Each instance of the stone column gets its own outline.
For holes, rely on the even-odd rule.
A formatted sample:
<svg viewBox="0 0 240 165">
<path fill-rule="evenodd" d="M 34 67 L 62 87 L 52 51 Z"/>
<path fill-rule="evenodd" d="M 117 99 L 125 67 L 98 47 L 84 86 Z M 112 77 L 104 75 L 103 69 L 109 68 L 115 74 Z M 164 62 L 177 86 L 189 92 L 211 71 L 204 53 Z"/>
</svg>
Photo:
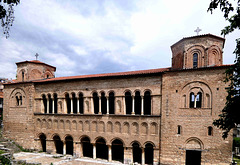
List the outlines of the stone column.
<svg viewBox="0 0 240 165">
<path fill-rule="evenodd" d="M 135 100 L 133 95 L 132 98 L 132 115 L 135 115 L 135 104 L 134 106 Z"/>
<path fill-rule="evenodd" d="M 39 100 L 41 101 L 40 105 L 41 103 L 40 108 L 41 108 L 40 111 L 42 113 L 44 113 L 44 106 L 43 99 Z"/>
<path fill-rule="evenodd" d="M 89 108 L 91 112 L 91 114 L 94 114 L 94 108 L 93 97 L 90 98 L 91 102 L 91 107 Z"/>
<path fill-rule="evenodd" d="M 79 98 L 77 98 L 77 113 L 80 113 L 79 106 Z"/>
<path fill-rule="evenodd" d="M 47 114 L 49 114 L 49 98 L 47 98 Z"/>
<path fill-rule="evenodd" d="M 111 145 L 108 145 L 108 161 L 111 162 L 112 160 L 112 150 Z"/>
<path fill-rule="evenodd" d="M 194 108 L 196 108 L 196 96 L 194 94 Z"/>
<path fill-rule="evenodd" d="M 96 144 L 92 144 L 93 146 L 93 159 L 96 159 Z"/>
<path fill-rule="evenodd" d="M 79 149 L 80 153 L 79 151 L 79 157 L 83 157 L 83 149 L 81 141 L 79 144 Z"/>
<path fill-rule="evenodd" d="M 66 155 L 66 142 L 64 140 L 63 145 L 63 154 Z"/>
<path fill-rule="evenodd" d="M 97 114 L 102 114 L 101 105 L 101 95 L 99 98 L 99 113 Z"/>
<path fill-rule="evenodd" d="M 133 147 L 124 147 L 124 164 L 128 164 L 133 163 L 132 148 Z"/>
<path fill-rule="evenodd" d="M 124 115 L 126 115 L 126 101 L 124 96 L 123 98 L 123 105 Z"/>
<path fill-rule="evenodd" d="M 55 109 L 54 106 L 55 108 L 54 104 L 55 100 L 54 102 L 54 97 L 52 100 L 52 113 L 55 113 Z"/>
<path fill-rule="evenodd" d="M 107 98 L 107 114 L 109 114 L 109 97 L 105 97 Z"/>
<path fill-rule="evenodd" d="M 73 114 L 73 98 L 69 98 L 71 99 L 71 110 L 70 114 Z"/>
<path fill-rule="evenodd" d="M 141 96 L 141 115 L 144 115 L 144 96 Z"/>
<path fill-rule="evenodd" d="M 80 148 L 81 144 L 80 142 L 75 142 L 74 145 L 74 154 L 76 157 L 80 157 L 81 155 L 81 151 L 80 150 L 81 146 Z"/>
<path fill-rule="evenodd" d="M 145 165 L 145 155 L 144 148 L 140 148 L 142 149 L 142 165 Z"/>
<path fill-rule="evenodd" d="M 49 153 L 53 153 L 51 154 L 56 153 L 54 141 L 52 140 L 50 140 L 46 139 L 46 152 Z M 40 143 L 41 143 L 41 142 L 40 141 Z M 41 149 L 42 151 L 42 148 Z"/>
</svg>

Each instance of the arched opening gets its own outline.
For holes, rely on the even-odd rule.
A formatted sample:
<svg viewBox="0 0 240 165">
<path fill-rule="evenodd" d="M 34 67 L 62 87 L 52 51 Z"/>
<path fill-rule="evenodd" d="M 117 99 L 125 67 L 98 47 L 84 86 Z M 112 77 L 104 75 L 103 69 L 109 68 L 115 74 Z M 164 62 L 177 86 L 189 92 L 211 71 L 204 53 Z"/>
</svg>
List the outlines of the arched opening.
<svg viewBox="0 0 240 165">
<path fill-rule="evenodd" d="M 141 92 L 137 91 L 135 93 L 135 107 L 134 105 L 135 109 L 135 114 L 136 114 L 140 115 L 141 113 L 141 98 L 140 93 Z"/>
<path fill-rule="evenodd" d="M 202 93 L 200 92 L 198 92 L 196 98 L 196 108 L 201 108 L 202 106 Z"/>
<path fill-rule="evenodd" d="M 47 113 L 47 100 L 45 95 L 42 96 L 44 108 L 44 113 Z"/>
<path fill-rule="evenodd" d="M 66 154 L 73 155 L 73 138 L 71 136 L 67 136 L 65 139 L 66 147 Z"/>
<path fill-rule="evenodd" d="M 63 143 L 58 135 L 55 135 L 53 138 L 56 150 L 56 153 L 61 154 L 63 154 Z"/>
<path fill-rule="evenodd" d="M 94 113 L 97 114 L 99 113 L 99 98 L 97 93 L 95 91 L 93 94 L 94 110 Z"/>
<path fill-rule="evenodd" d="M 81 92 L 79 95 L 79 109 L 80 113 L 79 111 L 80 114 L 84 114 L 84 100 L 83 95 Z"/>
<path fill-rule="evenodd" d="M 93 158 L 93 146 L 90 142 L 90 139 L 88 137 L 84 137 L 81 139 L 82 149 L 83 155 L 84 157 L 88 157 Z"/>
<path fill-rule="evenodd" d="M 197 68 L 198 66 L 198 55 L 199 54 L 195 53 L 193 55 L 193 68 Z"/>
<path fill-rule="evenodd" d="M 145 164 L 152 165 L 153 163 L 154 152 L 153 145 L 151 143 L 147 143 L 145 146 L 144 153 L 145 151 Z"/>
<path fill-rule="evenodd" d="M 46 138 L 45 134 L 41 134 L 39 137 L 41 144 L 43 153 L 44 152 L 46 152 Z"/>
<path fill-rule="evenodd" d="M 213 129 L 210 125 L 208 128 L 208 136 L 213 136 Z"/>
<path fill-rule="evenodd" d="M 193 92 L 191 92 L 190 95 L 190 102 L 189 106 L 190 108 L 194 108 L 195 96 Z"/>
<path fill-rule="evenodd" d="M 115 103 L 115 97 L 113 92 L 110 92 L 109 95 L 109 114 L 115 114 L 115 106 L 114 101 Z"/>
<path fill-rule="evenodd" d="M 57 106 L 58 102 L 57 94 L 55 92 L 54 97 L 54 113 L 58 113 L 58 104 Z"/>
<path fill-rule="evenodd" d="M 99 138 L 96 142 L 96 156 L 97 158 L 106 159 L 108 160 L 108 146 L 106 144 L 105 140 L 103 138 Z"/>
<path fill-rule="evenodd" d="M 67 105 L 67 113 L 70 114 L 71 112 L 71 100 L 68 93 L 65 95 L 65 97 Z"/>
<path fill-rule="evenodd" d="M 52 107 L 53 101 L 50 94 L 48 95 L 49 107 L 49 112 L 50 114 L 54 112 L 53 111 Z"/>
<path fill-rule="evenodd" d="M 140 164 L 141 164 L 142 160 L 142 150 L 137 142 L 136 142 L 132 144 L 133 159 L 134 164 L 136 162 Z"/>
<path fill-rule="evenodd" d="M 150 91 L 146 91 L 144 94 L 144 115 L 151 115 L 151 96 Z"/>
<path fill-rule="evenodd" d="M 131 114 L 132 112 L 132 97 L 130 92 L 125 92 L 125 98 L 126 110 L 126 114 Z"/>
<path fill-rule="evenodd" d="M 101 110 L 102 114 L 106 114 L 107 112 L 107 100 L 104 92 L 102 92 L 101 95 Z"/>
<path fill-rule="evenodd" d="M 73 113 L 76 114 L 77 112 L 77 99 L 75 93 L 72 93 L 73 107 Z"/>
<path fill-rule="evenodd" d="M 114 160 L 119 161 L 123 163 L 124 157 L 124 150 L 122 141 L 121 141 L 117 139 L 113 141 L 112 144 L 112 160 Z"/>
</svg>

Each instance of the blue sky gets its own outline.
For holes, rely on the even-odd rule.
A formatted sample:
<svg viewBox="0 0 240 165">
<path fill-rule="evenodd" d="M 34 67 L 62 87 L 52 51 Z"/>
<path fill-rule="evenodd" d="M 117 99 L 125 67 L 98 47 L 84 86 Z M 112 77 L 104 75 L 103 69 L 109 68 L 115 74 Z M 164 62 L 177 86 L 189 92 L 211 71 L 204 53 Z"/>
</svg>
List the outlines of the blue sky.
<svg viewBox="0 0 240 165">
<path fill-rule="evenodd" d="M 147 0 L 77 0 L 66 1 L 62 0 L 40 1 L 42 0 L 21 0 L 21 3 L 15 7 L 15 20 L 10 32 L 10 38 L 6 39 L 2 33 L 0 36 L 0 77 L 10 78 L 14 79 L 16 76 L 16 62 L 35 59 L 35 53 L 39 54 L 39 60 L 57 68 L 56 77 L 89 74 L 116 72 L 167 67 L 171 66 L 171 51 L 170 46 L 182 38 L 197 35 L 194 31 L 199 26 L 202 30 L 199 34 L 205 34 L 209 33 L 220 36 L 221 29 L 228 24 L 224 19 L 222 13 L 217 10 L 212 14 L 207 10 L 210 0 L 183 0 L 179 1 Z M 233 63 L 235 57 L 232 53 L 235 47 L 235 39 L 240 36 L 239 31 L 226 36 L 223 63 L 228 64 Z"/>
</svg>

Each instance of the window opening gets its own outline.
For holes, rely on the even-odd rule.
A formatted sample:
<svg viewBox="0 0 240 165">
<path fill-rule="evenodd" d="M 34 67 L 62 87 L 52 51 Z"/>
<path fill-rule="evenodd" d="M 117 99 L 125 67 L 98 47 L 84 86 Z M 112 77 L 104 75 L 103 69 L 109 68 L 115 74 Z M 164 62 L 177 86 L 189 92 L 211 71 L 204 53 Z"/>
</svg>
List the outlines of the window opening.
<svg viewBox="0 0 240 165">
<path fill-rule="evenodd" d="M 190 95 L 190 108 L 194 108 L 195 96 L 193 92 L 191 92 Z"/>
<path fill-rule="evenodd" d="M 115 97 L 113 92 L 110 92 L 109 95 L 109 114 L 115 114 L 115 102 L 114 104 L 115 100 Z"/>
<path fill-rule="evenodd" d="M 80 112 L 78 113 L 83 114 L 84 112 L 84 102 L 83 95 L 81 92 L 79 95 L 79 110 Z"/>
<path fill-rule="evenodd" d="M 107 100 L 105 96 L 105 94 L 103 91 L 101 94 L 101 110 L 102 114 L 106 114 L 107 112 Z"/>
<path fill-rule="evenodd" d="M 181 132 L 181 127 L 182 126 L 178 125 L 177 134 L 179 134 L 180 136 Z"/>
<path fill-rule="evenodd" d="M 198 55 L 199 54 L 195 53 L 193 55 L 193 68 L 197 68 L 198 66 Z"/>
<path fill-rule="evenodd" d="M 202 93 L 200 92 L 199 91 L 196 97 L 196 108 L 201 108 L 202 100 Z"/>
<path fill-rule="evenodd" d="M 208 136 L 212 136 L 213 134 L 213 129 L 210 125 L 208 128 Z"/>
<path fill-rule="evenodd" d="M 95 91 L 93 94 L 94 110 L 94 113 L 97 114 L 99 113 L 99 98 L 97 93 Z"/>
<path fill-rule="evenodd" d="M 134 99 L 135 103 L 135 107 L 134 105 L 135 109 L 135 114 L 136 114 L 140 115 L 141 113 L 141 98 L 140 93 L 141 92 L 137 91 L 135 93 L 135 101 Z"/>
<path fill-rule="evenodd" d="M 131 114 L 132 112 L 132 97 L 130 92 L 126 92 L 125 95 L 126 110 L 126 114 Z"/>
<path fill-rule="evenodd" d="M 144 94 L 144 115 L 151 115 L 151 95 L 149 91 L 146 91 Z"/>
</svg>

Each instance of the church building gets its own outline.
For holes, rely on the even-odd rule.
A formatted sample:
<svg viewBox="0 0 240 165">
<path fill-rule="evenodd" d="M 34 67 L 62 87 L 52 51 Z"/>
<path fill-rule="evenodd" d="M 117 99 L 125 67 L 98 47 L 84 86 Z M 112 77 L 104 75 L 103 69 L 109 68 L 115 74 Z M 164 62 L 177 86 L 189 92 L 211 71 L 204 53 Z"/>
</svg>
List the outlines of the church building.
<svg viewBox="0 0 240 165">
<path fill-rule="evenodd" d="M 37 60 L 17 62 L 17 80 L 4 84 L 4 103 L 3 122 L 4 126 L 3 135 L 8 138 L 13 140 L 25 148 L 51 153 L 68 154 L 78 157 L 89 157 L 93 159 L 104 159 L 111 162 L 117 161 L 127 164 L 136 162 L 140 164 L 169 165 L 181 164 L 192 165 L 209 164 L 230 165 L 232 156 L 232 134 L 226 139 L 222 139 L 222 131 L 211 124 L 216 119 L 225 105 L 227 93 L 226 89 L 228 85 L 224 82 L 225 72 L 229 65 L 223 65 L 223 51 L 225 39 L 211 34 L 205 34 L 184 38 L 171 46 L 172 54 L 172 66 L 167 68 L 100 74 L 60 77 L 55 77 L 55 67 Z"/>
</svg>

